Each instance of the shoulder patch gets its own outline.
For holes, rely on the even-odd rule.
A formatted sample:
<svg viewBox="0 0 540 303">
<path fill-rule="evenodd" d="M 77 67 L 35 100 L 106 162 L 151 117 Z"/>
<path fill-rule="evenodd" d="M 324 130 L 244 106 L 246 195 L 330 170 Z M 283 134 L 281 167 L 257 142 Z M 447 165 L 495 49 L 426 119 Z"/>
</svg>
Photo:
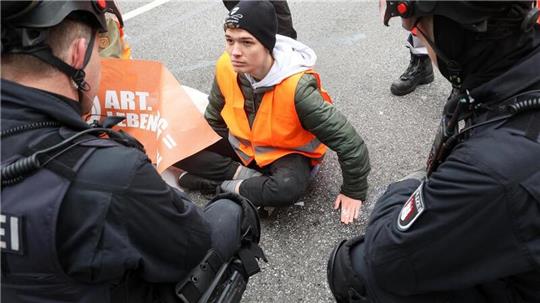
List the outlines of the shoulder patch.
<svg viewBox="0 0 540 303">
<path fill-rule="evenodd" d="M 425 210 L 425 205 L 423 199 L 422 189 L 424 183 L 422 182 L 418 188 L 414 192 L 403 206 L 399 214 L 397 222 L 397 228 L 401 231 L 405 231 L 409 229 L 412 225 Z"/>
</svg>

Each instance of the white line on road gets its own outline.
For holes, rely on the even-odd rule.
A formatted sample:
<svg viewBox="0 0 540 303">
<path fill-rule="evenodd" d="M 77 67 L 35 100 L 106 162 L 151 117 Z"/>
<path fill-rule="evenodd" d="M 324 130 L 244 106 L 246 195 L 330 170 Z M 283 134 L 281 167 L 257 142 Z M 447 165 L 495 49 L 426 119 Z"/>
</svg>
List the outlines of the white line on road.
<svg viewBox="0 0 540 303">
<path fill-rule="evenodd" d="M 148 11 L 167 2 L 171 1 L 169 0 L 156 0 L 143 6 L 128 12 L 122 16 L 123 20 L 126 21 L 130 19 Z"/>
</svg>

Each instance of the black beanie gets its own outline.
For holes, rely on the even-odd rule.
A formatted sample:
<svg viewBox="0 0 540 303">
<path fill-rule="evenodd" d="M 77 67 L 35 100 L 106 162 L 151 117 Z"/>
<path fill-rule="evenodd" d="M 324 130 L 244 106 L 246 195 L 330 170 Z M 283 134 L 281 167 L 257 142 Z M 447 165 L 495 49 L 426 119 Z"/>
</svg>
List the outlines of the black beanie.
<svg viewBox="0 0 540 303">
<path fill-rule="evenodd" d="M 267 48 L 271 54 L 276 42 L 277 26 L 277 19 L 274 7 L 269 1 L 265 1 L 243 0 L 230 10 L 229 14 L 224 21 L 225 29 L 230 28 L 238 28 L 246 30 L 251 34 L 266 48 Z"/>
</svg>

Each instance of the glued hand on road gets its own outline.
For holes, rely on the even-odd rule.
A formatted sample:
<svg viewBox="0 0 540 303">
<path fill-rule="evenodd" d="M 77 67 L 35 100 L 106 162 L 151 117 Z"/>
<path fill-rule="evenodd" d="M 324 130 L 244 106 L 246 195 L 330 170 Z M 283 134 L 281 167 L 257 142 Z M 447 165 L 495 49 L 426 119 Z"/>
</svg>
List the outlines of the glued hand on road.
<svg viewBox="0 0 540 303">
<path fill-rule="evenodd" d="M 362 201 L 360 200 L 354 199 L 342 194 L 339 194 L 336 199 L 334 205 L 334 209 L 337 209 L 341 207 L 341 222 L 346 224 L 353 223 L 354 219 L 358 219 L 358 217 L 361 211 L 360 209 L 362 205 Z"/>
</svg>

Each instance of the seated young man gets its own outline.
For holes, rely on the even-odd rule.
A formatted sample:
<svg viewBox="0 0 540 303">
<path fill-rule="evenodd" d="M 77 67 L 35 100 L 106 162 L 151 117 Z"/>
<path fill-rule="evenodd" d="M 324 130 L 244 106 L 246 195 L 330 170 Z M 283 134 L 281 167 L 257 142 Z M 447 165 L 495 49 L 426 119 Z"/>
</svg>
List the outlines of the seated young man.
<svg viewBox="0 0 540 303">
<path fill-rule="evenodd" d="M 323 158 L 328 147 L 337 152 L 343 175 L 343 185 L 334 205 L 336 209 L 341 207 L 341 221 L 348 224 L 357 217 L 368 188 L 367 178 L 370 168 L 367 148 L 362 139 L 348 121 L 331 103 L 330 99 L 321 87 L 319 76 L 312 68 L 316 60 L 314 51 L 300 42 L 277 34 L 277 23 L 274 8 L 268 1 L 241 1 L 229 13 L 224 24 L 226 44 L 226 50 L 217 62 L 215 79 L 210 95 L 205 117 L 214 130 L 223 137 L 218 143 L 180 162 L 176 166 L 186 171 L 179 179 L 179 185 L 187 189 L 214 190 L 218 185 L 222 191 L 239 193 L 258 206 L 285 206 L 293 204 L 305 193 L 312 175 Z"/>
</svg>

